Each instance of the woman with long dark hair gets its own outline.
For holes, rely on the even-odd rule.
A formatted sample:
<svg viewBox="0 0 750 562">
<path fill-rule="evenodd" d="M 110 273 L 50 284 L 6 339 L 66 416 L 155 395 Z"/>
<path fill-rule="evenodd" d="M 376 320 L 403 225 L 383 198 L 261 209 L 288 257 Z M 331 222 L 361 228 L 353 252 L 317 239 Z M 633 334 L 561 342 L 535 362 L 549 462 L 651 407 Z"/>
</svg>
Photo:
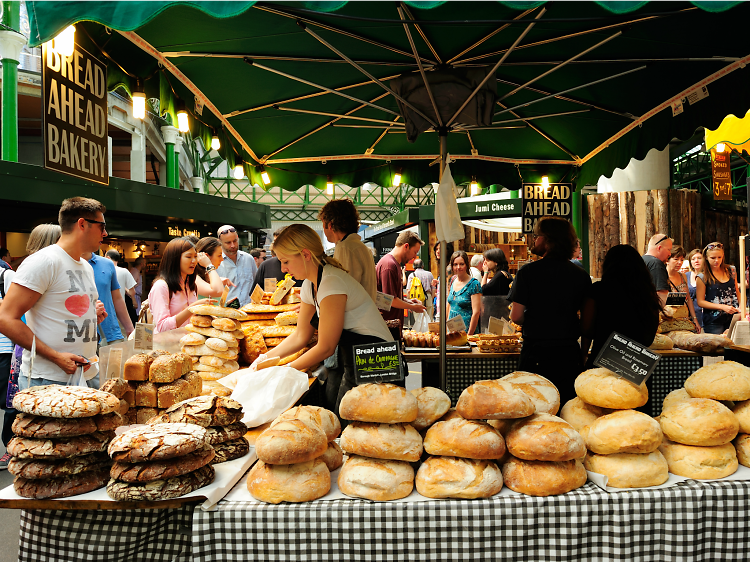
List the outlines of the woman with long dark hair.
<svg viewBox="0 0 750 562">
<path fill-rule="evenodd" d="M 679 245 L 673 245 L 670 252 L 670 257 L 667 261 L 666 266 L 670 286 L 672 291 L 689 294 L 689 287 L 685 275 L 679 271 L 685 259 L 685 251 L 683 247 Z M 701 329 L 701 325 L 698 321 L 693 305 L 692 299 L 686 298 L 686 304 L 688 308 L 690 320 L 695 324 L 697 332 L 700 333 Z"/>
<path fill-rule="evenodd" d="M 484 252 L 484 261 L 482 265 L 483 274 L 482 279 L 482 295 L 487 296 L 504 296 L 508 294 L 512 280 L 509 270 L 507 259 L 502 249 L 498 248 L 494 248 Z M 494 275 L 490 280 L 489 273 L 494 271 Z"/>
<path fill-rule="evenodd" d="M 586 368 L 593 368 L 593 363 L 611 333 L 617 332 L 646 346 L 651 345 L 657 332 L 661 304 L 648 269 L 638 251 L 628 245 L 615 245 L 607 253 L 603 263 L 601 281 L 592 285 L 590 297 L 585 301 L 582 311 L 582 350 L 584 359 L 593 338 L 593 346 L 586 362 Z"/>
<path fill-rule="evenodd" d="M 719 242 L 714 242 L 707 245 L 703 250 L 703 263 L 702 270 L 696 278 L 696 291 L 698 304 L 703 310 L 703 328 L 705 333 L 716 334 L 726 334 L 731 322 L 733 315 L 740 312 L 738 299 L 739 291 L 736 272 L 732 266 L 726 264 L 723 244 Z"/>
<path fill-rule="evenodd" d="M 185 238 L 177 238 L 170 241 L 165 248 L 160 264 L 157 279 L 153 284 L 148 298 L 156 333 L 168 331 L 187 324 L 192 314 L 187 308 L 198 299 L 198 294 L 209 297 L 219 297 L 223 292 L 223 284 L 208 255 L 203 252 L 198 253 L 193 242 Z M 198 264 L 204 267 L 210 283 L 197 276 L 196 268 Z"/>
<path fill-rule="evenodd" d="M 697 282 L 696 284 L 697 275 L 702 271 L 703 261 L 703 256 L 701 250 L 697 248 L 690 251 L 687 256 L 689 270 L 686 274 L 689 295 L 693 303 L 693 307 L 698 324 L 702 330 L 703 324 L 703 311 L 697 302 Z"/>
<path fill-rule="evenodd" d="M 221 241 L 217 238 L 213 237 L 204 237 L 199 240 L 195 247 L 198 253 L 204 252 L 209 258 L 213 267 L 218 269 L 223 260 L 223 254 Z M 205 267 L 198 263 L 195 270 L 198 277 L 210 284 L 210 279 Z M 227 278 L 222 277 L 221 279 L 224 286 L 234 287 L 236 285 Z M 199 298 L 202 296 L 199 293 Z"/>
</svg>

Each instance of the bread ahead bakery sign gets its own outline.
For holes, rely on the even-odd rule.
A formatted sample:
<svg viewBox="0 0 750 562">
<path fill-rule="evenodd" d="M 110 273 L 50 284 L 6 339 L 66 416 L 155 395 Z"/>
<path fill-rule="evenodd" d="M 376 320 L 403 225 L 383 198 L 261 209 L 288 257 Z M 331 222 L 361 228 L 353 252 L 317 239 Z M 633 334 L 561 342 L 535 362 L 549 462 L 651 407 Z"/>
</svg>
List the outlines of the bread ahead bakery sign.
<svg viewBox="0 0 750 562">
<path fill-rule="evenodd" d="M 522 230 L 524 234 L 532 233 L 537 220 L 545 216 L 557 216 L 571 221 L 572 215 L 572 196 L 573 188 L 571 183 L 548 183 L 526 183 L 522 184 L 523 211 L 522 216 Z"/>
<path fill-rule="evenodd" d="M 43 114 L 45 167 L 57 171 L 100 183 L 109 184 L 109 167 L 107 121 L 107 66 L 77 45 L 72 55 L 68 56 L 61 55 L 45 43 L 43 47 Z"/>
</svg>

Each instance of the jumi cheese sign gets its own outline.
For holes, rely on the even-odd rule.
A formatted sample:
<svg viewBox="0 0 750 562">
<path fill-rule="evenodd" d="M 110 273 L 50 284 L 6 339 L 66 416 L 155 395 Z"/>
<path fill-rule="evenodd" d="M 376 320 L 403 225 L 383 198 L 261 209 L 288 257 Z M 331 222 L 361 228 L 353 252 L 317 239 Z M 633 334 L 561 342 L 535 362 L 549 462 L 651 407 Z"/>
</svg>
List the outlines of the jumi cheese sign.
<svg viewBox="0 0 750 562">
<path fill-rule="evenodd" d="M 538 184 L 522 183 L 523 204 L 522 223 L 522 230 L 524 234 L 532 233 L 537 220 L 544 216 L 556 216 L 570 220 L 572 216 L 572 183 L 542 183 Z"/>
<path fill-rule="evenodd" d="M 69 56 L 60 55 L 45 43 L 43 47 L 43 99 L 45 168 L 57 171 L 100 183 L 109 184 L 108 138 L 107 127 L 107 66 L 77 45 L 73 54 Z"/>
</svg>

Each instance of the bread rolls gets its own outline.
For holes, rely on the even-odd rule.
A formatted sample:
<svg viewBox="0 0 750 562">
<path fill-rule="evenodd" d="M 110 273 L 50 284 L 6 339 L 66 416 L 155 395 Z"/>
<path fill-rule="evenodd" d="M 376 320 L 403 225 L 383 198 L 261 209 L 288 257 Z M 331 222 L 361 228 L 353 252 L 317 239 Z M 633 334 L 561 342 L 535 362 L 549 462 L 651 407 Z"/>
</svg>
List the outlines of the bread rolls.
<svg viewBox="0 0 750 562">
<path fill-rule="evenodd" d="M 294 502 L 303 502 L 312 501 L 321 497 L 328 493 L 331 482 L 329 470 L 321 459 L 315 459 L 303 463 L 283 465 L 271 465 L 258 461 L 248 474 L 247 483 L 248 490 L 255 499 L 268 503 L 277 504 L 283 501 Z"/>
<path fill-rule="evenodd" d="M 338 485 L 341 492 L 349 496 L 363 498 L 376 501 L 386 501 L 404 498 L 412 492 L 414 484 L 414 470 L 409 463 L 401 461 L 374 459 L 356 456 L 351 456 L 346 461 L 339 474 Z"/>
<path fill-rule="evenodd" d="M 574 460 L 558 462 L 532 461 L 523 460 L 512 457 L 502 466 L 502 474 L 505 485 L 514 491 L 533 496 L 546 496 L 562 494 L 578 488 L 585 484 L 587 476 L 584 466 L 580 460 Z"/>
<path fill-rule="evenodd" d="M 692 398 L 710 398 L 716 400 L 723 400 L 742 401 L 750 399 L 750 368 L 732 361 L 721 361 L 701 368 L 694 372 L 684 383 L 685 388 Z"/>
<path fill-rule="evenodd" d="M 585 457 L 586 451 L 583 439 L 579 433 L 566 421 L 556 416 L 548 414 L 536 414 L 525 419 L 516 421 L 511 428 L 506 437 L 506 446 L 511 455 L 517 458 L 527 460 L 552 461 L 565 461 Z"/>
<path fill-rule="evenodd" d="M 604 368 L 594 368 L 581 373 L 575 380 L 575 393 L 586 403 L 604 408 L 619 409 L 630 409 L 640 407 L 646 404 L 648 400 L 648 390 L 645 383 L 638 386 Z"/>
<path fill-rule="evenodd" d="M 345 394 L 341 401 L 339 409 L 340 416 L 346 420 L 379 423 L 408 423 L 416 420 L 418 413 L 418 406 L 416 398 L 401 387 L 389 383 L 379 384 L 369 383 L 354 387 Z"/>
<path fill-rule="evenodd" d="M 689 478 L 700 479 L 719 479 L 733 474 L 738 468 L 738 462 L 735 447 L 731 444 L 708 447 L 702 447 L 678 444 L 665 439 L 659 449 L 667 461 L 671 473 Z"/>
<path fill-rule="evenodd" d="M 383 424 L 360 422 L 354 422 L 346 427 L 341 436 L 340 445 L 343 450 L 350 454 L 371 458 L 416 462 L 420 459 L 423 450 L 421 436 L 410 424 Z"/>
<path fill-rule="evenodd" d="M 671 407 L 677 404 L 691 399 L 691 397 L 684 388 L 680 388 L 672 391 L 664 398 L 662 406 L 662 412 Z"/>
<path fill-rule="evenodd" d="M 439 389 L 431 387 L 422 387 L 424 388 L 413 389 L 411 393 L 416 398 L 418 406 L 418 413 L 417 417 L 411 424 L 417 431 L 427 428 L 441 418 L 450 408 L 451 402 L 449 397 L 446 393 Z"/>
<path fill-rule="evenodd" d="M 529 396 L 535 406 L 535 413 L 545 413 L 554 415 L 558 413 L 560 406 L 560 394 L 554 384 L 544 377 L 532 373 L 521 371 L 517 371 L 504 376 L 500 380 L 511 382 L 519 389 Z"/>
<path fill-rule="evenodd" d="M 660 424 L 665 437 L 676 443 L 699 446 L 712 446 L 730 443 L 736 436 L 739 430 L 739 423 L 735 415 L 724 405 L 714 400 L 708 399 L 692 398 L 675 404 L 663 411 L 660 417 Z"/>
<path fill-rule="evenodd" d="M 669 476 L 668 463 L 659 450 L 646 454 L 621 453 L 608 455 L 589 454 L 584 460 L 584 465 L 587 470 L 604 475 L 608 477 L 607 485 L 616 488 L 631 488 L 657 486 L 667 481 Z"/>
<path fill-rule="evenodd" d="M 467 499 L 488 498 L 501 491 L 503 484 L 502 472 L 495 463 L 487 460 L 477 460 L 447 457 L 430 457 L 422 464 L 417 472 L 415 480 L 417 491 L 423 496 L 431 498 L 446 498 Z"/>
<path fill-rule="evenodd" d="M 657 421 L 645 414 L 632 410 L 624 410 L 608 414 L 597 419 L 590 425 L 581 429 L 581 434 L 588 449 L 594 453 L 603 454 L 628 453 L 650 453 L 657 449 L 661 443 L 663 438 L 661 427 Z"/>
<path fill-rule="evenodd" d="M 292 419 L 281 421 L 273 427 L 269 427 L 257 438 L 255 446 L 258 458 L 267 464 L 291 464 L 307 462 L 325 453 L 328 446 L 328 442 L 322 429 L 307 424 L 300 420 Z"/>
<path fill-rule="evenodd" d="M 455 409 L 464 419 L 512 419 L 526 417 L 534 413 L 536 408 L 534 403 L 529 396 L 513 383 L 502 380 L 484 380 L 476 382 L 465 389 L 460 396 Z"/>
<path fill-rule="evenodd" d="M 569 423 L 575 430 L 580 432 L 584 427 L 593 423 L 596 419 L 609 412 L 609 410 L 588 404 L 577 397 L 568 401 L 562 408 L 560 413 L 560 417 Z"/>
<path fill-rule="evenodd" d="M 742 433 L 737 436 L 733 442 L 736 452 L 738 463 L 744 466 L 750 467 L 750 435 Z"/>
<path fill-rule="evenodd" d="M 750 433 L 750 400 L 740 402 L 734 405 L 731 409 L 738 421 L 739 425 L 739 433 Z"/>
</svg>

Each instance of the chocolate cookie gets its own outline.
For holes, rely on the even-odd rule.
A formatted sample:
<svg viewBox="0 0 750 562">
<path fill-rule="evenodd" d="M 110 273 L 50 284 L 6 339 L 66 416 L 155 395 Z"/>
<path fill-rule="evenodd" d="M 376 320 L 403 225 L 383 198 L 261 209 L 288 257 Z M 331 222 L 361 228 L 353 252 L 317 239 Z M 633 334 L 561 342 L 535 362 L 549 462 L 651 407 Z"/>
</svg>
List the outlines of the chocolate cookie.
<svg viewBox="0 0 750 562">
<path fill-rule="evenodd" d="M 13 400 L 13 407 L 22 412 L 35 415 L 59 418 L 79 418 L 111 413 L 117 410 L 120 404 L 119 399 L 111 393 L 89 388 L 55 385 L 43 385 L 29 388 L 18 392 Z"/>
<path fill-rule="evenodd" d="M 110 497 L 116 500 L 123 501 L 139 500 L 154 501 L 170 499 L 184 495 L 209 484 L 214 480 L 215 472 L 211 465 L 206 465 L 193 472 L 164 480 L 160 480 L 141 484 L 131 484 L 111 479 L 107 485 L 107 492 Z"/>
<path fill-rule="evenodd" d="M 206 428 L 206 440 L 212 445 L 214 445 L 237 439 L 244 436 L 248 431 L 246 426 L 241 422 L 237 422 L 230 425 L 221 427 L 210 427 Z"/>
<path fill-rule="evenodd" d="M 95 471 L 90 471 L 75 475 L 42 480 L 29 480 L 18 476 L 14 481 L 14 488 L 17 494 L 25 498 L 42 499 L 64 498 L 89 492 L 102 487 L 106 484 L 109 477 L 109 471 L 106 467 Z"/>
<path fill-rule="evenodd" d="M 114 436 L 114 432 L 96 432 L 86 435 L 56 439 L 39 439 L 15 436 L 9 443 L 7 449 L 11 456 L 23 459 L 42 459 L 65 458 L 86 455 L 93 453 L 105 451 L 109 442 Z"/>
<path fill-rule="evenodd" d="M 16 416 L 11 429 L 15 435 L 40 439 L 72 437 L 97 432 L 113 431 L 123 424 L 123 418 L 119 413 L 113 412 L 108 414 L 101 414 L 90 417 L 83 418 L 65 419 L 21 413 Z"/>
<path fill-rule="evenodd" d="M 232 424 L 240 420 L 242 416 L 242 405 L 228 397 L 212 396 L 200 396 L 183 401 L 167 409 L 165 413 L 150 420 L 149 424 L 180 423 L 196 424 L 203 427 L 214 426 L 224 426 Z"/>
<path fill-rule="evenodd" d="M 215 455 L 210 464 L 216 464 L 236 459 L 246 455 L 249 451 L 249 446 L 248 442 L 243 436 L 237 439 L 214 445 Z"/>
<path fill-rule="evenodd" d="M 57 478 L 65 476 L 70 476 L 101 469 L 111 465 L 111 461 L 106 453 L 101 452 L 65 459 L 42 460 L 34 459 L 21 459 L 12 457 L 8 465 L 8 471 L 14 475 L 29 480 L 35 480 Z"/>
<path fill-rule="evenodd" d="M 171 423 L 134 428 L 116 437 L 109 446 L 108 453 L 115 461 L 126 462 L 142 462 L 179 457 L 203 448 L 207 445 L 205 437 L 205 429 L 196 425 L 181 423 Z"/>
<path fill-rule="evenodd" d="M 156 481 L 183 475 L 196 470 L 209 463 L 214 457 L 214 451 L 212 447 L 209 446 L 184 456 L 166 460 L 141 463 L 134 463 L 116 462 L 112 465 L 110 473 L 111 478 L 124 482 L 133 483 Z"/>
</svg>

